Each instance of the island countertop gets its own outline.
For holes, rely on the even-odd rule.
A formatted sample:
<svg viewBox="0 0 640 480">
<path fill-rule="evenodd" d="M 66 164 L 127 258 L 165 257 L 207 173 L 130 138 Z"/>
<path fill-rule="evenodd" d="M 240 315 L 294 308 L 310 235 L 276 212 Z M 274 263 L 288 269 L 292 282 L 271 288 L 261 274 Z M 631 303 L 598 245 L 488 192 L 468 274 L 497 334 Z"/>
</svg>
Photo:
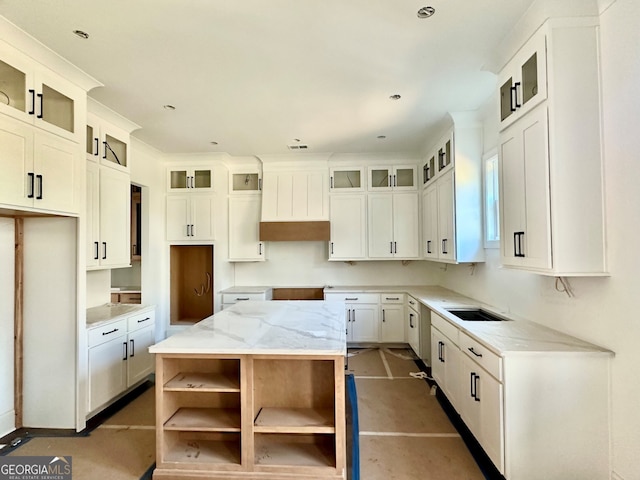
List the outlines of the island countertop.
<svg viewBox="0 0 640 480">
<path fill-rule="evenodd" d="M 346 355 L 345 306 L 340 302 L 310 301 L 242 301 L 203 320 L 184 331 L 178 333 L 149 348 L 150 353 L 179 354 L 261 354 L 284 355 Z"/>
</svg>

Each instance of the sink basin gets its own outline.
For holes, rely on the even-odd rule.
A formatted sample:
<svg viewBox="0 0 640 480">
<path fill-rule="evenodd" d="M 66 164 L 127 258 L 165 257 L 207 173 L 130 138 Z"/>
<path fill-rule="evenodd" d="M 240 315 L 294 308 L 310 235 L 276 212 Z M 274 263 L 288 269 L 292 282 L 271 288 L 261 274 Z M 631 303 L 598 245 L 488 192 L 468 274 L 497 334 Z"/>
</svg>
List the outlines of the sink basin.
<svg viewBox="0 0 640 480">
<path fill-rule="evenodd" d="M 481 309 L 450 309 L 449 312 L 460 319 L 466 321 L 506 321 L 508 320 Z"/>
</svg>

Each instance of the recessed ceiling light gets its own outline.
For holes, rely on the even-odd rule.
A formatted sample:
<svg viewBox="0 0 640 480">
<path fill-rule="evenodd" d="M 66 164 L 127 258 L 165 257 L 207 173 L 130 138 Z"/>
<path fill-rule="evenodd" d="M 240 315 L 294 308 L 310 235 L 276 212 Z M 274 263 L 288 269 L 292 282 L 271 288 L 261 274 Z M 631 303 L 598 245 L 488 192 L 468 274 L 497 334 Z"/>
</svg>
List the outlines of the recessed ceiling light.
<svg viewBox="0 0 640 480">
<path fill-rule="evenodd" d="M 397 94 L 395 94 L 388 97 L 392 100 L 397 100 L 401 99 L 401 95 Z"/>
<path fill-rule="evenodd" d="M 89 34 L 81 30 L 74 30 L 73 33 L 79 37 L 83 39 L 87 39 L 89 38 Z"/>
<path fill-rule="evenodd" d="M 426 6 L 419 9 L 417 13 L 417 17 L 420 18 L 428 18 L 434 15 L 435 11 L 435 8 L 430 6 Z"/>
<path fill-rule="evenodd" d="M 379 135 L 378 134 L 377 139 L 386 139 L 386 136 L 384 135 Z"/>
<path fill-rule="evenodd" d="M 165 104 L 163 107 L 164 109 L 173 111 L 174 109 L 175 111 L 176 107 L 172 105 L 168 104 Z"/>
</svg>

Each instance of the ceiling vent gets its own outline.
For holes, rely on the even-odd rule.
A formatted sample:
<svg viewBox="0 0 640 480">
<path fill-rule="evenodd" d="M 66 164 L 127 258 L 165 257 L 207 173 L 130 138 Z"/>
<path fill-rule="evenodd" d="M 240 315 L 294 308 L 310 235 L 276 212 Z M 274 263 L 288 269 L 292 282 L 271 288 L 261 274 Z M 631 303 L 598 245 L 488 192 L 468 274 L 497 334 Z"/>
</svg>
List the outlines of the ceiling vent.
<svg viewBox="0 0 640 480">
<path fill-rule="evenodd" d="M 291 144 L 286 147 L 290 150 L 304 150 L 308 149 L 308 145 L 304 144 Z"/>
</svg>

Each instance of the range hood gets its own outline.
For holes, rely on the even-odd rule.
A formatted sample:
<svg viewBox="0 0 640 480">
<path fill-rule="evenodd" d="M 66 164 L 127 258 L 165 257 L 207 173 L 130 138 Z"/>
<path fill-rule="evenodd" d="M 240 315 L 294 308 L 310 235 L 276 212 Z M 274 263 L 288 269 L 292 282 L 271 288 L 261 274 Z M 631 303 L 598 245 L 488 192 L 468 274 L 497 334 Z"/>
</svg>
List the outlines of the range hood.
<svg viewBox="0 0 640 480">
<path fill-rule="evenodd" d="M 285 157 L 278 156 L 270 157 L 261 156 L 263 167 L 262 212 L 259 237 L 261 241 L 330 241 L 329 206 L 329 180 L 328 155 L 305 154 Z"/>
<path fill-rule="evenodd" d="M 329 221 L 287 221 L 285 222 L 260 222 L 260 230 L 259 235 L 260 241 L 330 241 L 330 225 Z"/>
</svg>

